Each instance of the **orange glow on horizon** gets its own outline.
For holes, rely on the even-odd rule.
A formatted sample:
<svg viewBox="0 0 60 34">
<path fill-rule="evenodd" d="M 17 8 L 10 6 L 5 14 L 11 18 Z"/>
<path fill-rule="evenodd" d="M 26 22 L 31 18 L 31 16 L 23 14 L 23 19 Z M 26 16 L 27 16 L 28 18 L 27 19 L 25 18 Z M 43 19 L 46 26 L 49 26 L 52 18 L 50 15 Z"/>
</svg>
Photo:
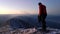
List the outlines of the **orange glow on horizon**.
<svg viewBox="0 0 60 34">
<path fill-rule="evenodd" d="M 36 11 L 29 10 L 25 11 L 20 10 L 12 9 L 1 7 L 0 8 L 0 14 L 36 14 Z M 32 12 L 31 13 L 31 11 L 32 11 Z"/>
</svg>

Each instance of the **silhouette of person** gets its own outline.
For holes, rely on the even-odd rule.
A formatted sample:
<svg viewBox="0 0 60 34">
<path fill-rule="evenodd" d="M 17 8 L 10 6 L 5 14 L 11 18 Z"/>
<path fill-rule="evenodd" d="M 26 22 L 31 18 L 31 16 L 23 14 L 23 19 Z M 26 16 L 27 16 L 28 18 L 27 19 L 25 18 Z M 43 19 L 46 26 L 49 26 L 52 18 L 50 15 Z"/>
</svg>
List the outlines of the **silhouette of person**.
<svg viewBox="0 0 60 34">
<path fill-rule="evenodd" d="M 41 22 L 42 26 L 42 31 L 46 31 L 46 21 L 45 20 L 47 15 L 46 6 L 41 3 L 38 3 L 39 7 L 39 12 L 38 17 L 38 21 Z"/>
</svg>

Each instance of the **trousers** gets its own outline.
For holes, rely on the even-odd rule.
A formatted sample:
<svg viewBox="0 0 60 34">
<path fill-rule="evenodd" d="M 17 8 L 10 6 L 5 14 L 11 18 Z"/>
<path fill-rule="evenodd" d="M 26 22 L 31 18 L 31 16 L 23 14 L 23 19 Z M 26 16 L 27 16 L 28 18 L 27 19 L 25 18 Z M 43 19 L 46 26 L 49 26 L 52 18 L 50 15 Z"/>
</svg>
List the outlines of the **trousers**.
<svg viewBox="0 0 60 34">
<path fill-rule="evenodd" d="M 42 30 L 45 31 L 46 31 L 46 23 L 45 18 L 46 20 L 46 15 L 43 15 L 39 16 L 38 14 L 38 18 L 39 24 L 41 21 L 42 26 Z"/>
</svg>

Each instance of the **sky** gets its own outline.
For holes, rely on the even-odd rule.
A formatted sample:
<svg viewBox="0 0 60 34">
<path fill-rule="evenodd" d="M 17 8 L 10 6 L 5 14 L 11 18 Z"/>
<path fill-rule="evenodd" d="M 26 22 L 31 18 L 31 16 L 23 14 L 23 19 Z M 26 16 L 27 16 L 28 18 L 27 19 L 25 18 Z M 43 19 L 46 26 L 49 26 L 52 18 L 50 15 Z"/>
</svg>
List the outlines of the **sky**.
<svg viewBox="0 0 60 34">
<path fill-rule="evenodd" d="M 46 6 L 47 12 L 49 15 L 59 15 L 60 13 L 60 0 L 0 0 L 0 14 L 38 14 L 38 3 L 40 2 Z"/>
</svg>

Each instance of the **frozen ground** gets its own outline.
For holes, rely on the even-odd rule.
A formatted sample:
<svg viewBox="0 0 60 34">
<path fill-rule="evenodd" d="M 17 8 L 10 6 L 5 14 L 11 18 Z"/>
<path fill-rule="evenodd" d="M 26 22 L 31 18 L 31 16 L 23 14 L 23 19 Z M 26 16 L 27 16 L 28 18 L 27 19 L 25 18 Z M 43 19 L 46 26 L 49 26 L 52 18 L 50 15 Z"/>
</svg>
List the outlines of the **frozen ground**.
<svg viewBox="0 0 60 34">
<path fill-rule="evenodd" d="M 60 34 L 60 30 L 58 29 L 48 28 L 46 29 L 50 31 L 48 32 L 42 32 L 38 30 L 41 29 L 40 27 L 37 31 L 37 29 L 33 28 L 29 28 L 31 29 L 25 29 L 24 28 L 23 33 L 20 34 Z M 21 30 L 22 30 L 22 29 L 21 28 Z"/>
<path fill-rule="evenodd" d="M 47 32 L 42 32 L 38 29 L 42 29 L 40 28 L 36 29 L 34 28 L 22 29 L 24 28 L 14 30 L 8 26 L 4 26 L 6 27 L 1 27 L 0 30 L 0 34 L 60 34 L 60 29 L 50 28 L 48 28 L 46 29 L 50 31 L 46 33 Z"/>
</svg>

